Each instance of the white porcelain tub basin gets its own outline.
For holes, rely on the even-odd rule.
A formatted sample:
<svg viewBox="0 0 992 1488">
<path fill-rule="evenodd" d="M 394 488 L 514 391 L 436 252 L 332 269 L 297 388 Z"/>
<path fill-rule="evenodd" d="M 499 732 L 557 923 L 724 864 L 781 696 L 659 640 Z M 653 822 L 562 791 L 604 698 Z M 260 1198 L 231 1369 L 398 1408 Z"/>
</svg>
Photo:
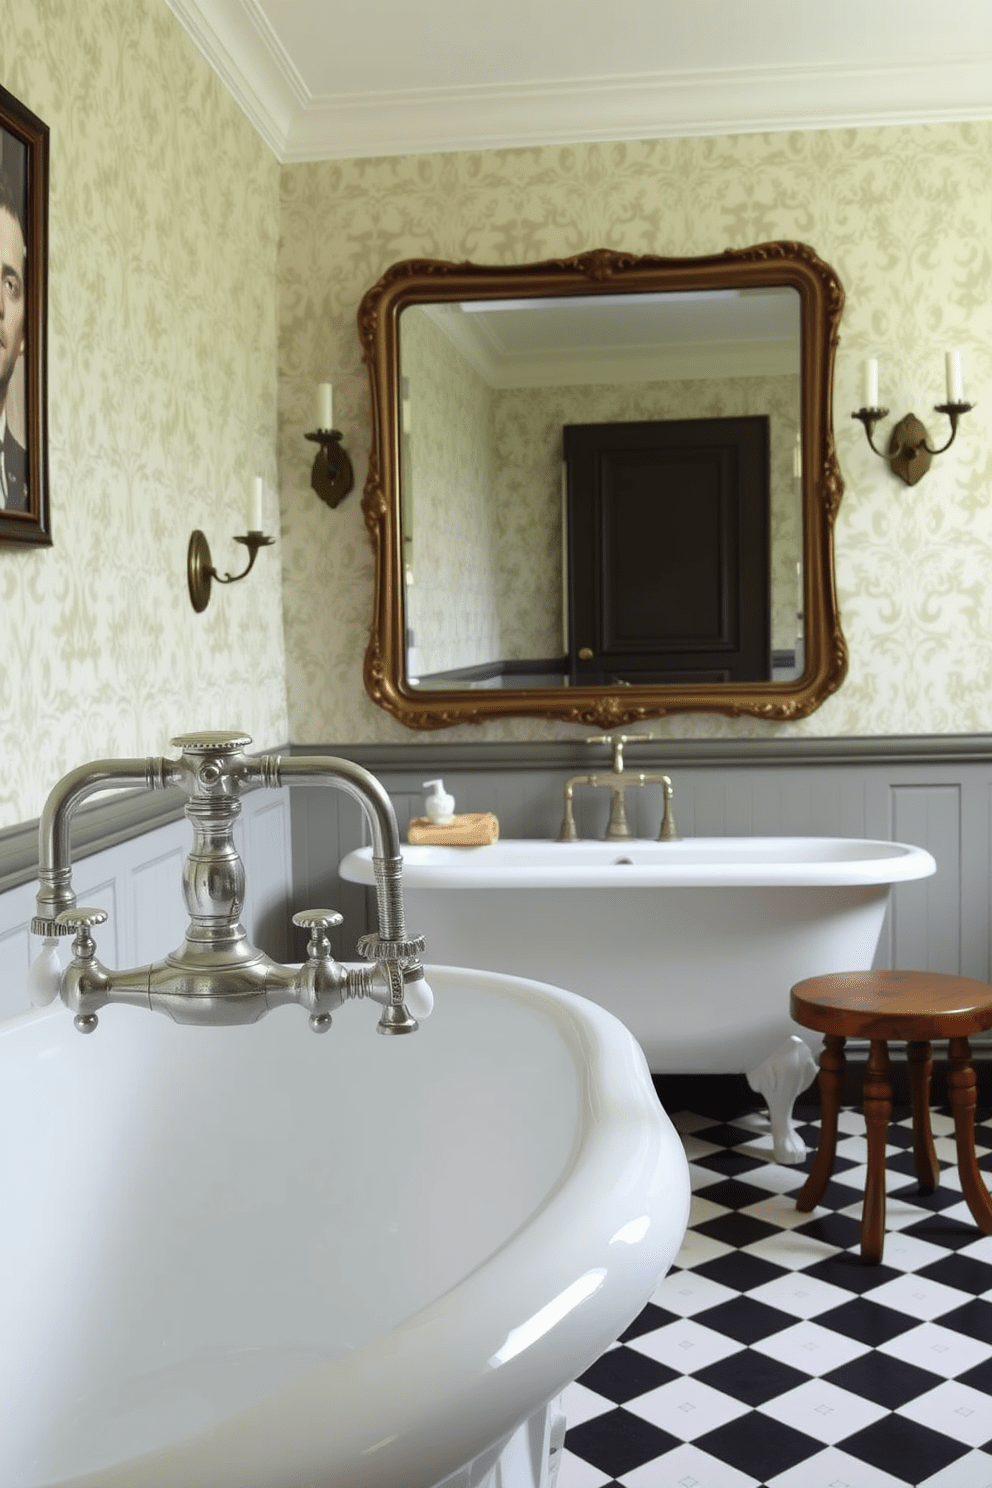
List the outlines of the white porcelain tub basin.
<svg viewBox="0 0 992 1488">
<path fill-rule="evenodd" d="M 892 884 L 931 875 L 937 865 L 926 850 L 899 843 L 853 839 L 788 837 L 568 843 L 506 839 L 481 848 L 404 846 L 404 887 L 408 918 L 425 934 L 432 960 L 485 967 L 556 983 L 610 1008 L 634 1033 L 655 1073 L 748 1073 L 771 1104 L 777 1158 L 798 1161 L 805 1151 L 788 1126 L 793 1098 L 813 1076 L 813 1063 L 800 1043 L 805 1064 L 796 1065 L 797 1031 L 789 1016 L 789 988 L 805 976 L 871 967 Z M 349 880 L 372 883 L 371 851 L 362 848 L 344 858 L 340 873 Z M 775 1106 L 770 1094 L 791 1078 L 796 1087 Z M 758 1077 L 757 1068 L 782 1053 L 780 1063 Z"/>
<path fill-rule="evenodd" d="M 6 1488 L 428 1488 L 454 1474 L 459 1488 L 483 1483 L 505 1442 L 601 1352 L 642 1306 L 681 1243 L 689 1197 L 683 1149 L 657 1103 L 641 1053 L 621 1025 L 595 1006 L 549 987 L 479 972 L 432 970 L 437 1012 L 413 1037 L 376 1038 L 376 1008 L 350 1004 L 319 1039 L 287 1008 L 248 1028 L 187 1028 L 131 1008 L 106 1008 L 92 1037 L 80 1038 L 65 1011 L 29 1014 L 0 1026 L 0 1475 Z"/>
</svg>

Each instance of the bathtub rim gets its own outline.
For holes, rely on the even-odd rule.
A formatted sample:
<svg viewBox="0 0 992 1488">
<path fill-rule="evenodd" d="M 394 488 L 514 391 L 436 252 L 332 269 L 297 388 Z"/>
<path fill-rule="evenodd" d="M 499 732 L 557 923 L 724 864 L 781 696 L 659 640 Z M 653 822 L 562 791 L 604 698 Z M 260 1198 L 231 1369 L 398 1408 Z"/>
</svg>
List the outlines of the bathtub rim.
<svg viewBox="0 0 992 1488">
<path fill-rule="evenodd" d="M 874 839 L 817 836 L 813 837 L 750 837 L 692 838 L 668 844 L 640 838 L 614 842 L 557 843 L 539 839 L 505 839 L 480 847 L 402 845 L 403 883 L 408 889 L 584 889 L 686 887 L 782 887 L 893 884 L 932 876 L 938 868 L 930 852 L 912 844 Z M 371 847 L 353 849 L 341 862 L 339 872 L 346 880 L 371 886 L 374 882 Z M 796 860 L 805 843 L 808 848 L 853 846 L 878 849 L 877 856 L 811 857 L 806 861 Z M 703 850 L 708 844 L 719 845 L 721 853 L 736 845 L 741 855 L 737 862 L 725 857 L 714 863 L 686 861 L 679 849 Z M 595 849 L 598 862 L 578 861 L 584 849 Z M 783 860 L 769 857 L 769 845 L 782 844 Z M 749 845 L 760 844 L 760 853 L 750 861 L 746 856 Z M 651 862 L 623 861 L 635 854 Z M 548 864 L 548 856 L 561 859 Z"/>
</svg>

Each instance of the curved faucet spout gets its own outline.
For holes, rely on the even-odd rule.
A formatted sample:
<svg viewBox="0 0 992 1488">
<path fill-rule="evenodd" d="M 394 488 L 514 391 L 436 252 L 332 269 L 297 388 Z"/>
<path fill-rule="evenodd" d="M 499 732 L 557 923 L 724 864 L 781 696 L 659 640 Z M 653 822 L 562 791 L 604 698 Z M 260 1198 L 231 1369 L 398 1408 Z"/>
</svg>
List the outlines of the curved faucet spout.
<svg viewBox="0 0 992 1488">
<path fill-rule="evenodd" d="M 70 832 L 72 817 L 77 807 L 92 794 L 107 789 L 164 789 L 181 784 L 181 775 L 176 762 L 160 757 L 142 759 L 98 760 L 71 771 L 50 791 L 39 821 L 39 889 L 31 932 L 49 938 L 70 933 L 68 926 L 57 918 L 61 912 L 74 909 L 76 901 L 71 888 L 71 861 Z"/>
</svg>

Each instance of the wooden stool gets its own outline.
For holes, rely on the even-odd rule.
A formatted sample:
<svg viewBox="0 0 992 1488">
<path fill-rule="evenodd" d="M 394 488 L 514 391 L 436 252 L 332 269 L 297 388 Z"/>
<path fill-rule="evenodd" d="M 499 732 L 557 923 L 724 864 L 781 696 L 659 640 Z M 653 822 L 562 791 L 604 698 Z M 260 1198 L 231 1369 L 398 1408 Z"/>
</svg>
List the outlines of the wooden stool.
<svg viewBox="0 0 992 1488">
<path fill-rule="evenodd" d="M 974 1135 L 976 1083 L 968 1036 L 992 1028 L 992 986 L 979 981 L 938 973 L 906 971 L 868 971 L 817 976 L 797 983 L 791 991 L 791 1015 L 798 1024 L 826 1035 L 820 1060 L 821 1138 L 814 1165 L 796 1201 L 799 1211 L 811 1211 L 824 1193 L 834 1167 L 840 1090 L 845 1066 L 844 1046 L 847 1036 L 871 1040 L 862 1095 L 869 1157 L 861 1230 L 861 1259 L 867 1264 L 881 1261 L 885 1220 L 885 1148 L 892 1098 L 887 1039 L 906 1040 L 913 1119 L 914 1163 L 921 1190 L 930 1194 L 937 1188 L 939 1169 L 932 1138 L 929 1106 L 933 1039 L 949 1039 L 948 1094 L 953 1113 L 958 1165 L 964 1196 L 979 1228 L 992 1235 L 992 1200 L 976 1160 Z"/>
</svg>

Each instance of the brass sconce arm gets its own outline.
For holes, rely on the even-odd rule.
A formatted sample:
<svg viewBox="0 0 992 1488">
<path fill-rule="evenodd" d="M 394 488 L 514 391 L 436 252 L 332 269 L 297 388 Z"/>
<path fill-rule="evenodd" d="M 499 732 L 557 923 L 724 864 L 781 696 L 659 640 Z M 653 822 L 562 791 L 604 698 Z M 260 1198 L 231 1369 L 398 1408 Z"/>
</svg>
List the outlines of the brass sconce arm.
<svg viewBox="0 0 992 1488">
<path fill-rule="evenodd" d="M 201 613 L 209 604 L 212 582 L 228 584 L 241 581 L 251 572 L 260 548 L 274 543 L 275 539 L 259 531 L 251 531 L 245 534 L 235 536 L 234 540 L 248 548 L 248 565 L 241 573 L 234 575 L 229 573 L 221 575 L 213 565 L 209 545 L 202 530 L 197 529 L 192 532 L 188 548 L 187 571 L 189 594 L 194 611 Z"/>
<path fill-rule="evenodd" d="M 851 416 L 863 424 L 868 442 L 873 452 L 888 463 L 893 472 L 909 485 L 915 485 L 929 469 L 933 458 L 949 449 L 955 439 L 960 418 L 976 405 L 968 402 L 949 402 L 935 406 L 935 411 L 946 415 L 950 421 L 951 435 L 943 445 L 932 447 L 928 442 L 925 427 L 911 412 L 896 424 L 891 434 L 887 451 L 877 448 L 873 436 L 876 424 L 888 414 L 889 409 L 878 407 L 863 407 L 853 412 Z"/>
</svg>

